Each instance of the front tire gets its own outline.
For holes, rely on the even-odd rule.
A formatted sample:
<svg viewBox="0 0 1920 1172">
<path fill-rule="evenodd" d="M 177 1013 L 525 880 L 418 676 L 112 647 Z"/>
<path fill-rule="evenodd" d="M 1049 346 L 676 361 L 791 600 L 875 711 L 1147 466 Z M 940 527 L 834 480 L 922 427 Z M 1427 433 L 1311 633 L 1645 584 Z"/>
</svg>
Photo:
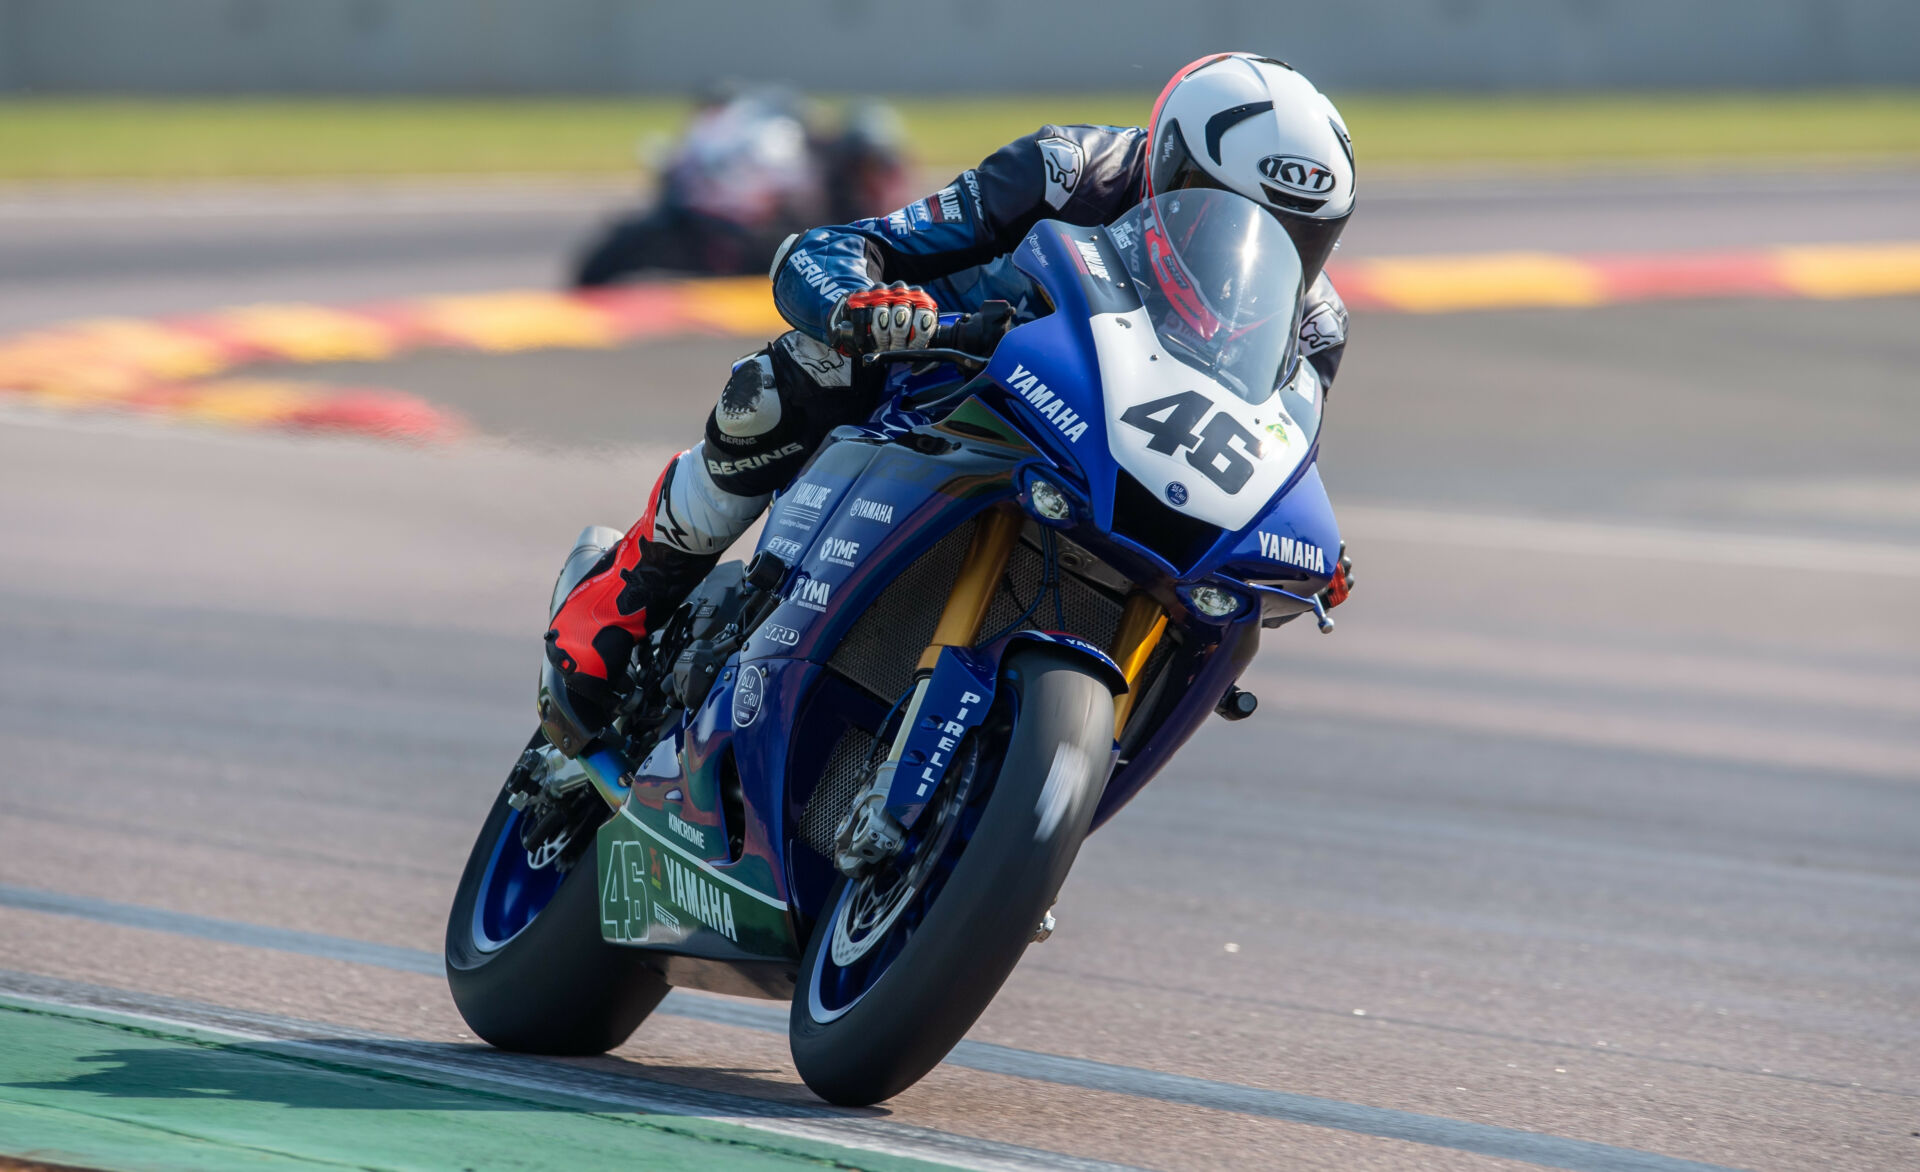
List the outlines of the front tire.
<svg viewBox="0 0 1920 1172">
<path fill-rule="evenodd" d="M 807 947 L 790 1016 L 790 1046 L 797 1069 L 810 1090 L 835 1105 L 864 1106 L 889 1098 L 925 1076 L 960 1041 L 1011 973 L 1049 909 L 1086 835 L 1108 767 L 1114 714 L 1111 692 L 1075 659 L 1048 648 L 1022 648 L 1009 657 L 1003 671 L 1003 694 L 1011 694 L 1010 730 L 1002 726 L 997 777 L 990 758 L 971 784 L 985 791 L 984 805 L 969 797 L 961 823 L 972 822 L 970 836 L 941 840 L 930 830 L 922 845 L 958 856 L 936 868 L 914 897 L 924 905 L 895 913 L 879 930 L 889 938 L 866 947 L 891 954 L 877 973 L 864 973 L 835 959 L 835 936 L 848 952 L 845 927 L 864 881 L 837 881 Z M 992 722 L 973 736 L 991 735 Z"/>
<path fill-rule="evenodd" d="M 445 952 L 448 981 L 457 1009 L 477 1037 L 500 1049 L 552 1055 L 600 1054 L 623 1043 L 662 1000 L 669 987 L 639 950 L 607 944 L 601 936 L 597 869 L 591 851 L 560 878 L 530 866 L 520 842 L 519 818 L 502 787 L 472 850 L 449 913 Z"/>
</svg>

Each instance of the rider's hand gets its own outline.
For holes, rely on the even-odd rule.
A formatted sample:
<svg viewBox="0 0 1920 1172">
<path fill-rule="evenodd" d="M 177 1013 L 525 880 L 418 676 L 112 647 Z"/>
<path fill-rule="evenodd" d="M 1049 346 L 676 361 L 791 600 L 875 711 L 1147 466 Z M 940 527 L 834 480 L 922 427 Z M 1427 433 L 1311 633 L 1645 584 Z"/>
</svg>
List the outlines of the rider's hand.
<svg viewBox="0 0 1920 1172">
<path fill-rule="evenodd" d="M 1344 541 L 1341 545 L 1335 573 L 1329 586 L 1319 594 L 1325 607 L 1330 610 L 1339 605 L 1347 599 L 1354 584 L 1353 565 Z"/>
<path fill-rule="evenodd" d="M 925 348 L 930 345 L 938 319 L 938 305 L 923 289 L 896 282 L 853 293 L 844 299 L 834 313 L 835 339 L 843 350 L 859 353 Z"/>
</svg>

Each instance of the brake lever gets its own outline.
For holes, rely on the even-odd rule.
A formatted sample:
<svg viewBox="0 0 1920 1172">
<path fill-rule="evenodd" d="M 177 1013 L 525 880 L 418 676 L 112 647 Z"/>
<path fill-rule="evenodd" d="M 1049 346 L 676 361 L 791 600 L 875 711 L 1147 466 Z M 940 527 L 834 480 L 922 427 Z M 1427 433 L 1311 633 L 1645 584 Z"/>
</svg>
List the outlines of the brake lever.
<svg viewBox="0 0 1920 1172">
<path fill-rule="evenodd" d="M 884 351 L 862 355 L 862 362 L 867 365 L 886 362 L 945 361 L 977 369 L 983 368 L 990 362 L 989 358 L 950 348 L 930 348 Z"/>
</svg>

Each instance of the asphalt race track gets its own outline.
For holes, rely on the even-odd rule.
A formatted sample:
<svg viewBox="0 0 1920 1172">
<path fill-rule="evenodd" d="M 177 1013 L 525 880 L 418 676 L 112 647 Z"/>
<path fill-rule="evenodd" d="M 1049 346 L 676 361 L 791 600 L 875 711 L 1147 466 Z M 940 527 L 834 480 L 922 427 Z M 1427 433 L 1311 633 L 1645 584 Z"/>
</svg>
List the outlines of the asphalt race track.
<svg viewBox="0 0 1920 1172">
<path fill-rule="evenodd" d="M 792 1074 L 778 1005 L 678 994 L 614 1056 L 567 1064 L 510 1058 L 471 1046 L 437 969 L 445 909 L 472 833 L 528 728 L 545 593 L 580 524 L 628 524 L 662 459 L 694 431 L 741 342 L 692 340 L 604 353 L 415 354 L 371 368 L 301 367 L 290 377 L 373 381 L 456 407 L 479 434 L 436 447 L 186 429 L 127 417 L 7 411 L 0 422 L 0 992 L 289 1048 L 308 1060 L 402 1068 L 427 1087 L 511 1086 L 604 1111 L 741 1119 L 784 1142 L 832 1143 L 974 1167 L 1908 1169 L 1920 1161 L 1920 468 L 1920 301 L 1853 302 L 1691 302 L 1441 316 L 1357 315 L 1321 458 L 1360 576 L 1332 636 L 1298 623 L 1275 632 L 1244 684 L 1261 696 L 1254 720 L 1215 724 L 1083 852 L 1056 911 L 1061 928 L 1029 956 L 955 1059 L 880 1111 L 821 1109 Z M 609 193 L 459 195 L 521 209 L 454 215 L 403 251 L 424 213 L 352 210 L 347 195 L 305 196 L 323 207 L 231 216 L 256 242 L 202 254 L 224 216 L 136 221 L 105 196 L 36 212 L 18 197 L 0 207 L 0 240 L 33 271 L 0 277 L 0 326 L 99 312 L 166 312 L 275 296 L 359 298 L 549 281 L 554 251 Z M 1513 185 L 1500 208 L 1463 211 L 1457 187 L 1394 197 L 1356 254 L 1496 247 L 1501 216 L 1527 247 L 1648 249 L 1911 236 L 1916 186 L 1875 173 L 1817 180 L 1667 180 L 1639 227 L 1617 202 L 1549 184 Z M 1777 206 L 1853 210 L 1780 227 Z"/>
</svg>

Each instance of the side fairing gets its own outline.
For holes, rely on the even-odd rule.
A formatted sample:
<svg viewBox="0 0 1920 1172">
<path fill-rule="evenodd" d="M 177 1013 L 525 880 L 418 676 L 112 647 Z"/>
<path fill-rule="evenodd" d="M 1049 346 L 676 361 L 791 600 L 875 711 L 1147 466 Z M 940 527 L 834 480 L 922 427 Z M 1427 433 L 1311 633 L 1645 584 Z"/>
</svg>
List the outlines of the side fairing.
<svg viewBox="0 0 1920 1172">
<path fill-rule="evenodd" d="M 1286 494 L 1265 510 L 1217 561 L 1232 575 L 1257 583 L 1270 583 L 1295 592 L 1323 590 L 1336 567 L 1340 542 L 1338 526 L 1316 462 Z"/>
</svg>

